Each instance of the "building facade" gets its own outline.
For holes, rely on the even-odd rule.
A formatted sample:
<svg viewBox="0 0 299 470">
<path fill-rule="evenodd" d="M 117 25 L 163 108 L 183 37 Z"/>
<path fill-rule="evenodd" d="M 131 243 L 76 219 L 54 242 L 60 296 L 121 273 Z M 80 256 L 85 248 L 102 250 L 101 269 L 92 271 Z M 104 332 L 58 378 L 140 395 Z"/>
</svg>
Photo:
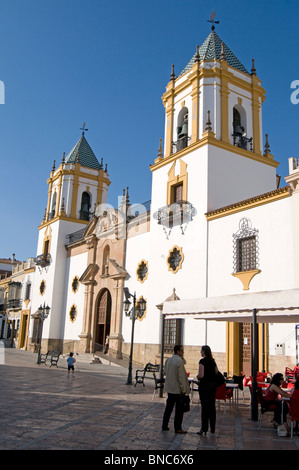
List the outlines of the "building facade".
<svg viewBox="0 0 299 470">
<path fill-rule="evenodd" d="M 196 299 L 299 288 L 297 233 L 299 229 L 297 184 L 299 177 L 297 162 L 290 158 L 290 170 L 286 186 L 280 187 L 277 172 L 278 162 L 271 153 L 267 134 L 263 134 L 262 113 L 265 91 L 257 75 L 253 61 L 249 72 L 216 33 L 214 28 L 179 75 L 175 77 L 174 68 L 162 99 L 165 110 L 164 149 L 161 142 L 158 154 L 151 167 L 152 189 L 150 204 L 130 205 L 128 192 L 124 191 L 121 207 L 113 208 L 106 203 L 110 181 L 106 167 L 99 163 L 88 143 L 84 134 L 58 168 L 53 167 L 49 180 L 48 202 L 44 219 L 40 227 L 33 287 L 32 314 L 43 302 L 51 307 L 51 312 L 44 325 L 43 344 L 45 349 L 75 350 L 85 352 L 100 350 L 108 342 L 110 353 L 118 357 L 129 354 L 132 324 L 123 311 L 124 288 L 146 300 L 146 311 L 135 323 L 134 359 L 141 363 L 160 361 L 162 332 L 165 354 L 171 354 L 174 343 L 183 343 L 189 370 L 196 371 L 201 345 L 209 343 L 221 369 L 231 374 L 249 373 L 251 328 L 249 323 L 208 321 L 185 316 L 163 319 L 163 303 L 167 300 Z M 275 371 L 286 365 L 291 366 L 298 362 L 297 351 L 296 322 L 259 324 L 259 369 Z M 38 318 L 34 318 L 29 331 L 29 343 L 35 344 Z"/>
</svg>

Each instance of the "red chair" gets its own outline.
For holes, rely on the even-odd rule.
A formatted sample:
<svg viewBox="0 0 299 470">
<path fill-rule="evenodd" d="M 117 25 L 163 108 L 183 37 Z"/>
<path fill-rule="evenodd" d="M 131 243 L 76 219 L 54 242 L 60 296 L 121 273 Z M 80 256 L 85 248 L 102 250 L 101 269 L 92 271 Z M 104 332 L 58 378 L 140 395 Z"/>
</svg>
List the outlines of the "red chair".
<svg viewBox="0 0 299 470">
<path fill-rule="evenodd" d="M 231 399 L 233 395 L 233 389 L 228 389 L 227 390 L 226 385 L 225 383 L 216 388 L 216 400 L 222 400 L 224 401 L 224 415 L 226 412 L 226 401 L 229 400 L 231 404 Z M 220 401 L 219 402 L 219 407 L 220 405 Z"/>
<path fill-rule="evenodd" d="M 270 404 L 265 400 L 264 399 L 264 394 L 262 389 L 260 388 L 259 387 L 257 391 L 258 395 L 258 402 L 260 405 L 260 411 L 258 423 L 258 429 L 262 428 L 261 427 L 262 422 L 263 414 L 267 412 L 274 412 L 274 411 L 276 407 L 274 404 Z"/>
<path fill-rule="evenodd" d="M 286 367 L 285 370 L 285 378 L 287 382 L 293 381 L 295 377 L 294 371 L 288 367 Z"/>
<path fill-rule="evenodd" d="M 291 438 L 293 438 L 293 429 L 294 421 L 299 421 L 299 399 L 291 396 L 289 406 L 289 410 L 291 418 Z"/>
<path fill-rule="evenodd" d="M 295 366 L 294 370 L 293 370 L 295 381 L 298 379 L 299 379 L 299 366 Z"/>
</svg>

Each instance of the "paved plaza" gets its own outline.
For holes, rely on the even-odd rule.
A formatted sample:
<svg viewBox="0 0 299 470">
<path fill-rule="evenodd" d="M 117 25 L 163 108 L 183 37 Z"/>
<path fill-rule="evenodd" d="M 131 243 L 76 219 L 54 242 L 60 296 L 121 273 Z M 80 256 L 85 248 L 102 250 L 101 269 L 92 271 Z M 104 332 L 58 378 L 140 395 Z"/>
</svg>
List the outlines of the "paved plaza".
<svg viewBox="0 0 299 470">
<path fill-rule="evenodd" d="M 139 455 L 137 451 L 143 451 L 147 455 L 158 455 L 179 456 L 183 461 L 188 458 L 190 463 L 200 455 L 199 450 L 299 450 L 299 437 L 279 437 L 270 422 L 272 416 L 268 413 L 264 415 L 261 430 L 257 430 L 257 422 L 251 420 L 249 410 L 249 397 L 240 395 L 238 405 L 221 405 L 219 410 L 217 404 L 217 419 L 216 434 L 204 437 L 196 434 L 200 427 L 200 408 L 197 395 L 191 407 L 191 411 L 185 414 L 183 426 L 189 433 L 182 435 L 176 435 L 170 422 L 170 430 L 166 432 L 161 430 L 161 424 L 166 398 L 153 397 L 153 380 L 146 380 L 146 387 L 126 385 L 127 375 L 127 368 L 107 363 L 91 364 L 91 356 L 77 355 L 75 377 L 67 377 L 66 357 L 59 359 L 58 368 L 36 364 L 37 355 L 29 352 L 13 349 L 3 349 L 0 363 L 1 397 L 0 434 L 0 450 L 101 450 L 103 459 L 115 459 L 123 454 L 129 457 Z"/>
</svg>

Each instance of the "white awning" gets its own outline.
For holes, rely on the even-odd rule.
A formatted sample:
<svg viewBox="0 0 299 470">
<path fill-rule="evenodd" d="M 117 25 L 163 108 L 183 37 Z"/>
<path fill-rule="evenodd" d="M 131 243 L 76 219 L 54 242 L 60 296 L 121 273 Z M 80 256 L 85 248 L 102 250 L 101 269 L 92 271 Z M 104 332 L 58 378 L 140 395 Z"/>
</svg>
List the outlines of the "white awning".
<svg viewBox="0 0 299 470">
<path fill-rule="evenodd" d="M 169 301 L 163 302 L 163 313 L 166 318 L 189 318 L 221 321 L 244 322 L 252 322 L 253 310 L 256 309 L 256 321 L 260 323 L 295 323 L 299 322 L 299 289 L 292 289 L 288 290 L 271 291 L 214 297 Z"/>
</svg>

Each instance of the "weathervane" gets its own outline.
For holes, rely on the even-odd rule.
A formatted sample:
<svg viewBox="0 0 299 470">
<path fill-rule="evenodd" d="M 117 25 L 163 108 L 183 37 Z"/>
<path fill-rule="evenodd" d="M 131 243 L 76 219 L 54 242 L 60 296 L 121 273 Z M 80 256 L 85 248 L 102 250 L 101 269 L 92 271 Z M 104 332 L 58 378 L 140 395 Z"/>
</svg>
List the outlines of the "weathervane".
<svg viewBox="0 0 299 470">
<path fill-rule="evenodd" d="M 214 24 L 219 24 L 219 21 L 215 21 L 215 18 L 216 14 L 213 10 L 210 16 L 210 20 L 208 20 L 206 21 L 212 23 L 212 25 L 211 29 L 214 30 L 215 28 Z"/>
<path fill-rule="evenodd" d="M 87 129 L 85 129 L 85 123 L 84 121 L 83 126 L 82 128 L 79 128 L 83 131 L 82 134 L 84 137 L 84 132 L 89 130 Z"/>
</svg>

